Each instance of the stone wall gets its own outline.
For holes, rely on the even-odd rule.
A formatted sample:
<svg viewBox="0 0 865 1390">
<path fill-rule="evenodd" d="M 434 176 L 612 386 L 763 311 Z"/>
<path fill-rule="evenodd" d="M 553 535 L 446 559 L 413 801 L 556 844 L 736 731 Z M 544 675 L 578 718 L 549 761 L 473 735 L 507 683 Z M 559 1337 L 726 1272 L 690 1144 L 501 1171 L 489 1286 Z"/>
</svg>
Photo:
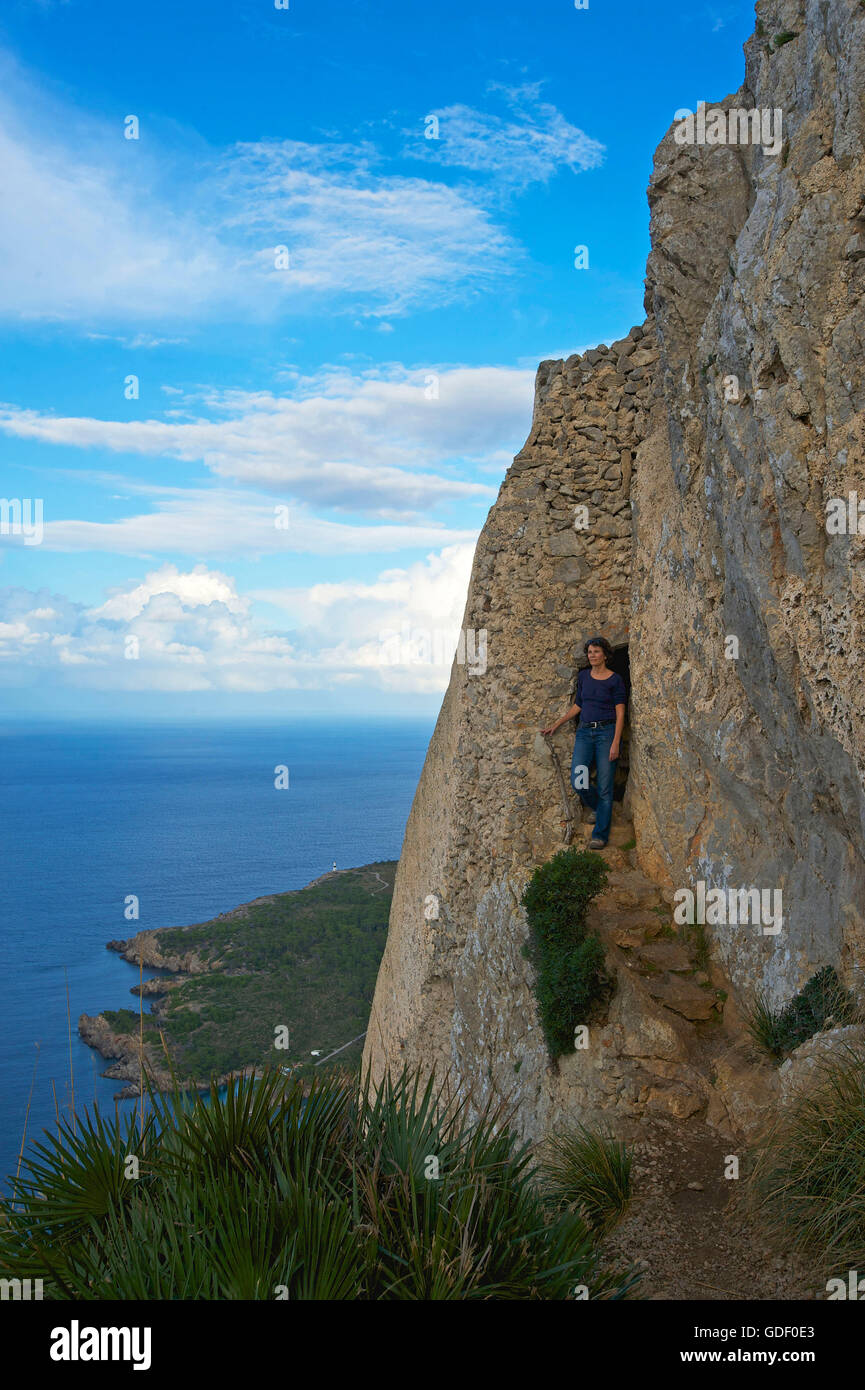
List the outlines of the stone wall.
<svg viewBox="0 0 865 1390">
<path fill-rule="evenodd" d="M 535 1016 L 529 968 L 520 951 L 527 936 L 518 897 L 529 871 L 562 846 L 561 811 L 547 748 L 537 730 L 566 709 L 585 638 L 600 629 L 616 644 L 628 641 L 631 598 L 631 503 L 637 448 L 652 429 L 653 368 L 659 356 L 650 319 L 623 340 L 562 361 L 543 362 L 538 369 L 531 433 L 508 473 L 477 544 L 463 628 L 486 633 L 487 670 L 473 674 L 470 661 L 454 668 L 409 819 L 395 887 L 389 936 L 377 984 L 365 1059 L 379 1076 L 386 1063 L 431 1066 L 452 1076 L 482 1104 L 491 1095 L 533 1094 L 526 1116 L 546 1105 L 546 1054 Z M 564 731 L 556 737 L 563 761 L 570 759 L 570 737 Z M 428 919 L 423 911 L 428 894 L 438 900 L 438 919 Z"/>
</svg>

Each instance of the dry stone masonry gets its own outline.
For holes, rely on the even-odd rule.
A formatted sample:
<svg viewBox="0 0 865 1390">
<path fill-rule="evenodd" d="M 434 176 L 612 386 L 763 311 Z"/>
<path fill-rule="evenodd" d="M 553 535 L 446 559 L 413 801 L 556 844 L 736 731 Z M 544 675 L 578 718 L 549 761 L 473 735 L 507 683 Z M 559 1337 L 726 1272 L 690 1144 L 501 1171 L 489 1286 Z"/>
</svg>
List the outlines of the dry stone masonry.
<svg viewBox="0 0 865 1390">
<path fill-rule="evenodd" d="M 479 1108 L 492 1096 L 513 1104 L 521 1132 L 536 1138 L 561 1120 L 605 1118 L 623 1133 L 651 1114 L 697 1118 L 733 1134 L 755 1127 L 778 1081 L 748 1050 L 740 1011 L 760 988 L 781 1004 L 824 964 L 861 991 L 865 951 L 865 875 L 862 626 L 865 619 L 865 536 L 826 530 L 832 499 L 864 498 L 865 390 L 865 7 L 856 0 L 759 0 L 742 89 L 717 107 L 781 109 L 784 139 L 776 156 L 755 145 L 679 144 L 672 128 L 657 151 L 649 194 L 652 246 L 648 265 L 645 322 L 620 342 L 539 367 L 530 437 L 506 476 L 477 545 L 463 627 L 488 633 L 486 671 L 455 664 L 409 819 L 364 1058 L 378 1078 L 387 1066 L 434 1067 Z M 550 1065 L 536 1016 L 520 894 L 532 870 L 561 848 L 561 810 L 547 747 L 537 731 L 568 705 L 584 639 L 596 631 L 631 652 L 630 781 L 609 850 L 610 887 L 593 912 L 618 983 L 608 1018 L 585 1049 Z M 777 936 L 740 922 L 707 925 L 708 960 L 669 931 L 672 895 L 699 884 L 781 890 L 784 922 Z M 562 760 L 570 760 L 570 730 L 555 737 Z"/>
</svg>

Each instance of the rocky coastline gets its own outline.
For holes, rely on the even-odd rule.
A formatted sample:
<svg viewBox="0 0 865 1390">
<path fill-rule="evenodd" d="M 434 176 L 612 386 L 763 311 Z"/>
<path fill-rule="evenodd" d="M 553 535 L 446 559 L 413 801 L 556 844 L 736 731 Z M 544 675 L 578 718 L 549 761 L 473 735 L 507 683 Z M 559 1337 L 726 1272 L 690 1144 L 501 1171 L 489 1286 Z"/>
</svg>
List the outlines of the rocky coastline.
<svg viewBox="0 0 865 1390">
<path fill-rule="evenodd" d="M 200 923 L 186 928 L 166 927 L 142 930 L 127 939 L 111 939 L 105 946 L 130 964 L 166 972 L 131 986 L 130 994 L 153 1001 L 150 1011 L 143 1014 L 143 1047 L 138 1023 L 126 1029 L 116 1028 L 105 1013 L 79 1015 L 78 1032 L 83 1042 L 94 1049 L 109 1065 L 100 1073 L 104 1078 L 124 1083 L 115 1099 L 132 1099 L 141 1096 L 143 1075 L 156 1090 L 202 1089 L 201 1079 L 183 1075 L 163 1038 L 160 1025 L 170 995 L 193 978 L 223 971 L 228 963 L 219 954 L 191 946 L 188 950 L 176 949 L 176 934 L 199 929 Z M 347 875 L 365 874 L 365 869 L 346 869 L 327 872 L 301 888 L 284 893 L 259 897 L 213 917 L 207 925 L 245 922 L 252 910 L 277 904 L 280 899 L 294 898 Z M 261 1066 L 252 1064 L 216 1076 L 217 1084 L 224 1085 L 232 1076 L 261 1074 Z M 173 949 L 166 947 L 165 936 L 173 937 Z"/>
</svg>

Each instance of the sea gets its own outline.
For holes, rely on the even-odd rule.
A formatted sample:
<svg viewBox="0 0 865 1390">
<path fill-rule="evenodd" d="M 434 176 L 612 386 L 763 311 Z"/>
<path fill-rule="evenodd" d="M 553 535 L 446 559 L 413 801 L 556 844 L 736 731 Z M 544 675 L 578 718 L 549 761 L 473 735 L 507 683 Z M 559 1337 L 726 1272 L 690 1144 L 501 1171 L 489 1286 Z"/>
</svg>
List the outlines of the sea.
<svg viewBox="0 0 865 1390">
<path fill-rule="evenodd" d="M 28 1141 L 56 1128 L 56 1108 L 68 1119 L 74 1086 L 76 1112 L 95 1102 L 112 1118 L 119 1084 L 99 1076 L 108 1063 L 78 1039 L 77 1017 L 110 1008 L 137 1007 L 138 969 L 106 949 L 106 942 L 152 928 L 199 923 L 258 896 L 302 887 L 325 872 L 399 857 L 407 818 L 434 723 L 433 719 L 344 720 L 330 718 L 265 723 L 175 724 L 10 723 L 0 730 L 0 1183 L 8 1193 L 26 1127 Z M 132 897 L 138 901 L 138 920 L 127 919 Z"/>
</svg>

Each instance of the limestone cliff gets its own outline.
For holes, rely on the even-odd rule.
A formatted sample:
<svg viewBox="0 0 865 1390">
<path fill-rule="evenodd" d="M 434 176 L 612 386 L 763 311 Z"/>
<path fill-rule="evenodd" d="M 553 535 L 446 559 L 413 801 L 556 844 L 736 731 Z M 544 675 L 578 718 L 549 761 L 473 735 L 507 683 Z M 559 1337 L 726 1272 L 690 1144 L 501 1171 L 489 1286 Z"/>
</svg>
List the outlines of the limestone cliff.
<svg viewBox="0 0 865 1390">
<path fill-rule="evenodd" d="M 710 927 L 711 985 L 732 993 L 719 1029 L 728 1048 L 742 1036 L 737 1007 L 761 987 L 780 1003 L 821 966 L 831 964 L 853 985 L 865 960 L 865 871 L 862 646 L 865 536 L 827 530 L 827 504 L 854 494 L 863 499 L 865 270 L 865 7 L 856 0 L 758 0 L 756 33 L 746 45 L 745 85 L 718 108 L 782 112 L 784 142 L 775 155 L 758 144 L 679 144 L 672 128 L 658 148 L 649 193 L 652 247 L 648 265 L 645 322 L 621 342 L 539 367 L 531 434 L 505 479 L 477 546 L 463 627 L 487 633 L 487 668 L 455 663 L 407 828 L 365 1055 L 375 1077 L 387 1066 L 436 1066 L 479 1106 L 492 1094 L 513 1103 L 522 1132 L 536 1137 L 563 1115 L 634 1120 L 653 1108 L 718 1116 L 718 1093 L 736 1091 L 742 1062 L 706 1065 L 705 1041 L 689 1033 L 682 1012 L 649 992 L 621 954 L 629 924 L 612 923 L 608 938 L 619 984 L 607 1023 L 588 1052 L 549 1066 L 535 1013 L 520 892 L 532 869 L 561 847 L 561 812 L 547 750 L 536 730 L 567 705 L 583 641 L 595 631 L 629 650 L 633 683 L 627 794 L 637 847 L 608 850 L 618 881 L 599 906 L 600 915 L 647 907 L 646 884 L 665 895 L 696 884 L 781 890 L 783 929 L 774 937 L 744 925 Z"/>
</svg>

